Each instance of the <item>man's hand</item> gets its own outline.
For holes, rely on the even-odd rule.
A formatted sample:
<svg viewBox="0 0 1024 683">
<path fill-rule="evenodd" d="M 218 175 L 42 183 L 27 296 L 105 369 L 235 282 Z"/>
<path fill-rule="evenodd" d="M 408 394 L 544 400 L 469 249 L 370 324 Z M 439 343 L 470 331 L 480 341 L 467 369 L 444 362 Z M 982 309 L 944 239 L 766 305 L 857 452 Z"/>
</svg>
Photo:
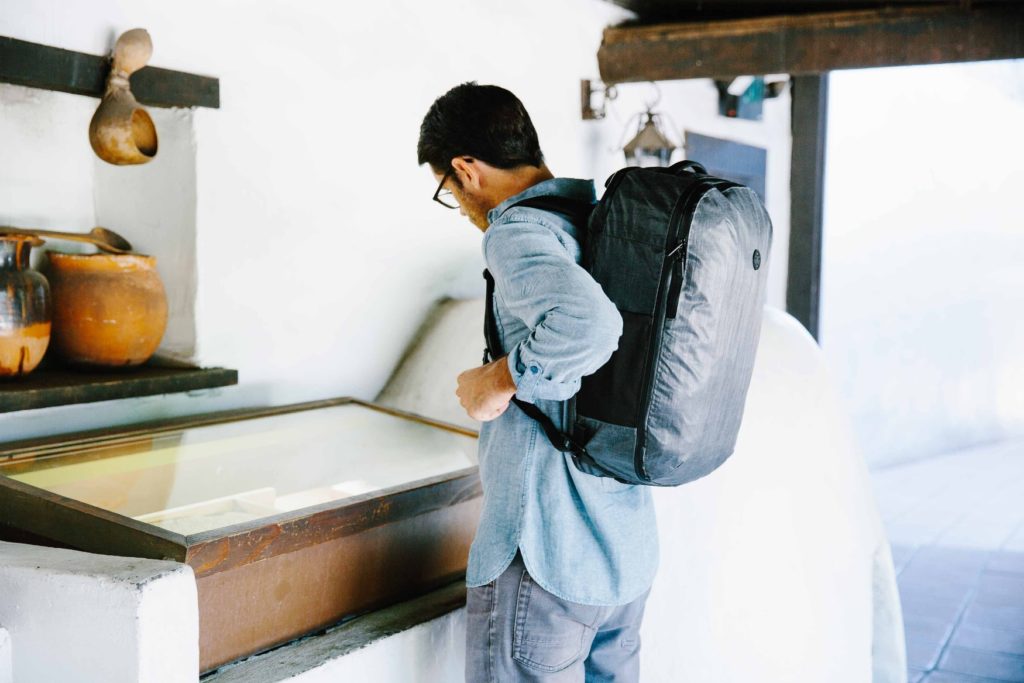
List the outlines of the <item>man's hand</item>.
<svg viewBox="0 0 1024 683">
<path fill-rule="evenodd" d="M 458 387 L 456 392 L 461 404 L 471 418 L 481 421 L 490 421 L 501 415 L 507 408 L 516 391 L 516 386 L 509 371 L 506 357 L 502 357 L 485 365 L 462 372 L 458 377 Z"/>
</svg>

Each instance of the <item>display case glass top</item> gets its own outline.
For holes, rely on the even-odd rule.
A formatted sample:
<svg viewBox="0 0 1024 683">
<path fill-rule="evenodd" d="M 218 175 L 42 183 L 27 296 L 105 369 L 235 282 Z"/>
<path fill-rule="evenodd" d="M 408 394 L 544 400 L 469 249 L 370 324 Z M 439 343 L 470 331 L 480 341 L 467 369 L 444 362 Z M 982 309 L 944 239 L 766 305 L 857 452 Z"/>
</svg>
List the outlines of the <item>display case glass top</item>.
<svg viewBox="0 0 1024 683">
<path fill-rule="evenodd" d="M 0 473 L 13 480 L 187 536 L 378 491 L 471 468 L 477 440 L 469 435 L 357 403 L 346 404 L 218 424 L 187 427 L 82 445 L 78 448 L 42 449 L 28 456 L 0 462 Z"/>
</svg>

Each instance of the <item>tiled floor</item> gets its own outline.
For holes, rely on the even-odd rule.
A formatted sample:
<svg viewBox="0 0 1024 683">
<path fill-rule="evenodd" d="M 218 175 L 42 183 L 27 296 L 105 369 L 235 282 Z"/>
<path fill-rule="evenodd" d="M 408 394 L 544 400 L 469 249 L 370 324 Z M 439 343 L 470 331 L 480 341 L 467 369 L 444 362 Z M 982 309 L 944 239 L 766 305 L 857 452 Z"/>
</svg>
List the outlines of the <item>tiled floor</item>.
<svg viewBox="0 0 1024 683">
<path fill-rule="evenodd" d="M 1024 439 L 985 446 L 872 472 L 873 485 L 893 549 L 904 613 L 910 683 L 967 683 L 1024 682 Z"/>
</svg>

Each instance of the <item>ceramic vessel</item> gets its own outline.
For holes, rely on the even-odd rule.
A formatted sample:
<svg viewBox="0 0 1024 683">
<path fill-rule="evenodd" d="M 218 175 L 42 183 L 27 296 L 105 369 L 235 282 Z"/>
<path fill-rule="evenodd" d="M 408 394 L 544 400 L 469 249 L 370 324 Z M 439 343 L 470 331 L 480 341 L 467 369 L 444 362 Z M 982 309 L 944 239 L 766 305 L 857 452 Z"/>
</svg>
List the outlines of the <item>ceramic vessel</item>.
<svg viewBox="0 0 1024 683">
<path fill-rule="evenodd" d="M 20 376 L 31 372 L 38 364 L 46 352 L 51 337 L 51 305 L 50 290 L 46 277 L 29 268 L 29 258 L 32 247 L 41 245 L 42 241 L 34 237 L 22 235 L 0 235 L 0 377 Z"/>
<path fill-rule="evenodd" d="M 133 29 L 120 36 L 113 52 L 111 69 L 108 79 L 105 94 L 90 123 L 89 134 L 90 142 L 96 154 L 103 160 L 116 165 L 137 164 L 146 163 L 156 155 L 158 146 L 156 128 L 149 114 L 137 102 L 130 89 L 129 75 L 145 66 L 152 54 L 152 44 L 149 34 L 143 29 Z"/>
<path fill-rule="evenodd" d="M 156 351 L 166 327 L 168 311 L 165 290 L 157 271 L 155 257 L 134 254 L 117 255 L 111 254 L 76 255 L 50 252 L 48 270 L 53 296 L 53 345 L 56 352 L 67 361 L 76 364 L 107 366 L 131 366 L 143 363 Z"/>
</svg>

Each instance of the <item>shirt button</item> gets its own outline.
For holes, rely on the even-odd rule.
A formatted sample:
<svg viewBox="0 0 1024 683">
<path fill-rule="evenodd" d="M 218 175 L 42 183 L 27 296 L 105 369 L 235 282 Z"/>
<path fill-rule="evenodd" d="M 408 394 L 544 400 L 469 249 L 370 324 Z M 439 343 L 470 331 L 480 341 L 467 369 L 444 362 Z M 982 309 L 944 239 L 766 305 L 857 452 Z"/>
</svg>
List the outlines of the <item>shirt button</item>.
<svg viewBox="0 0 1024 683">
<path fill-rule="evenodd" d="M 531 373 L 536 374 L 539 372 L 539 368 L 536 366 L 530 366 L 530 369 Z"/>
</svg>

